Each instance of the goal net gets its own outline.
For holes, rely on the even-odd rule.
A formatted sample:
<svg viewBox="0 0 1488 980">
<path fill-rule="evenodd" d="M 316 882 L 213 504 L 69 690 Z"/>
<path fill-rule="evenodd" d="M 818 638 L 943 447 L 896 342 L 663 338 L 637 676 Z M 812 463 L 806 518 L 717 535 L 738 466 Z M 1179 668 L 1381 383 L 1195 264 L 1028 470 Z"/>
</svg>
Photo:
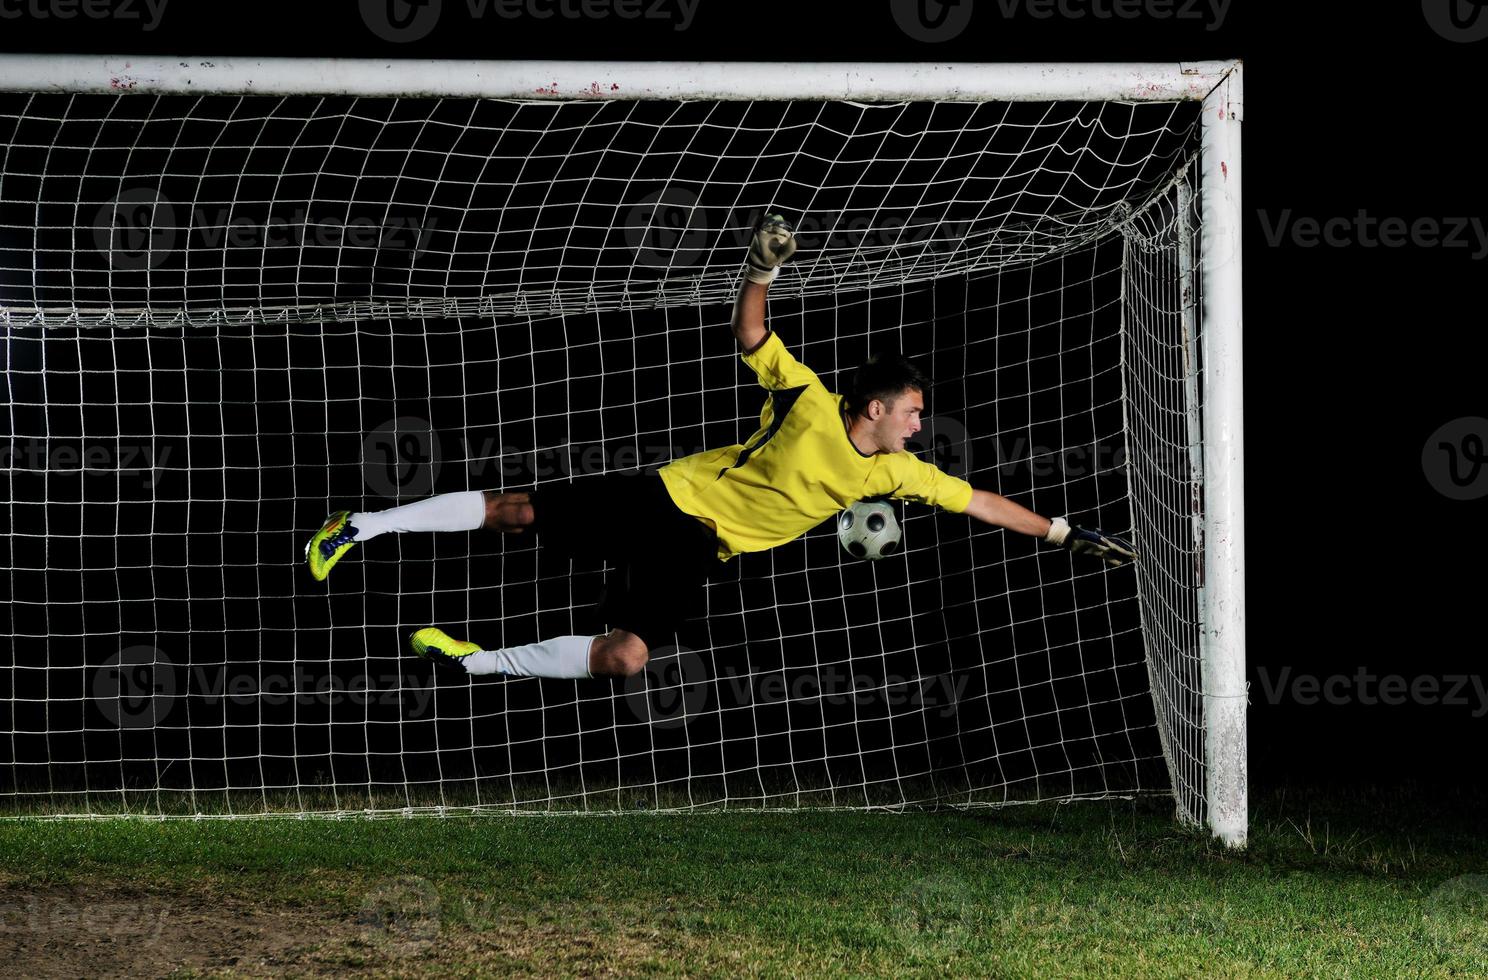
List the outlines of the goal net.
<svg viewBox="0 0 1488 980">
<path fill-rule="evenodd" d="M 1181 819 L 1242 843 L 1245 829 L 1243 615 L 1240 540 L 1238 66 L 780 66 L 105 62 L 0 58 L 0 316 L 5 332 L 6 657 L 0 663 L 0 808 L 7 814 L 225 815 L 982 805 L 1169 794 Z M 518 490 L 640 468 L 748 439 L 765 399 L 727 327 L 750 232 L 767 209 L 793 220 L 801 247 L 769 292 L 769 326 L 835 392 L 872 352 L 902 351 L 934 378 L 916 453 L 980 488 L 1135 540 L 1142 560 L 1117 570 L 947 511 L 898 503 L 905 547 L 888 560 L 861 562 L 840 549 L 831 521 L 786 546 L 729 561 L 707 587 L 707 606 L 631 680 L 476 679 L 411 657 L 406 635 L 431 624 L 491 648 L 608 629 L 594 609 L 607 569 L 490 532 L 387 535 L 356 550 L 321 584 L 303 567 L 302 546 L 330 510 L 376 510 L 444 491 Z"/>
</svg>

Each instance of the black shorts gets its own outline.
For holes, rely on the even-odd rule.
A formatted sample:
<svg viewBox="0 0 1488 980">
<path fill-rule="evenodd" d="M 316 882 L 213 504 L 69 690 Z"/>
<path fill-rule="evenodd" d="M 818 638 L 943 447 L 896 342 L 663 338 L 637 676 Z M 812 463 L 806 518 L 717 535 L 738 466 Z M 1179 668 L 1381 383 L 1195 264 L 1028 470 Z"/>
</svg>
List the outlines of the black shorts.
<svg viewBox="0 0 1488 980">
<path fill-rule="evenodd" d="M 633 471 L 580 478 L 570 483 L 557 483 L 540 486 L 529 494 L 535 518 L 527 533 L 535 534 L 541 548 L 576 558 L 608 560 L 613 566 L 600 597 L 599 611 L 609 625 L 638 635 L 651 651 L 672 643 L 679 624 L 703 612 L 707 577 L 722 566 L 717 557 L 717 537 L 711 526 L 677 509 L 659 474 Z"/>
</svg>

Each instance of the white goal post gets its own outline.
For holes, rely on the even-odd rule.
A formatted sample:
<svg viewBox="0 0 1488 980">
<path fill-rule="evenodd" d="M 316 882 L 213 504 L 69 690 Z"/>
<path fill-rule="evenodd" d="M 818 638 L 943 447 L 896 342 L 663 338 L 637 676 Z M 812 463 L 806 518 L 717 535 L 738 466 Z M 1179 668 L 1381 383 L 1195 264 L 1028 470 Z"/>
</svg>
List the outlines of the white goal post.
<svg viewBox="0 0 1488 980">
<path fill-rule="evenodd" d="M 1180 818 L 1239 848 L 1247 836 L 1241 260 L 1241 63 L 1146 64 L 836 64 L 409 61 L 1 55 L 0 60 L 0 311 L 11 381 L 5 504 L 12 514 L 10 660 L 0 663 L 2 813 L 342 813 L 621 808 L 640 789 L 652 807 L 983 805 L 1170 792 Z M 531 681 L 449 688 L 396 676 L 390 706 L 274 702 L 266 679 L 359 663 L 370 687 L 393 631 L 457 619 L 524 643 L 591 605 L 582 568 L 549 575 L 533 553 L 509 554 L 496 582 L 451 565 L 502 561 L 480 542 L 366 550 L 366 579 L 303 604 L 311 583 L 282 548 L 343 493 L 336 466 L 362 474 L 368 459 L 306 459 L 315 440 L 369 449 L 374 430 L 444 460 L 444 476 L 393 484 L 382 496 L 506 485 L 502 448 L 519 429 L 522 454 L 574 448 L 593 414 L 596 445 L 665 443 L 713 442 L 758 411 L 722 328 L 742 257 L 738 231 L 765 206 L 789 210 L 812 230 L 770 295 L 786 343 L 825 378 L 887 339 L 930 363 L 952 417 L 936 436 L 996 458 L 957 474 L 1049 513 L 1067 503 L 1091 524 L 1125 518 L 1143 556 L 1126 581 L 928 514 L 908 520 L 905 572 L 856 566 L 819 533 L 708 588 L 715 616 L 737 618 L 675 656 L 673 701 L 701 723 L 658 722 L 648 691 Z M 1120 443 L 1112 467 L 1040 477 L 1039 432 L 1055 433 L 1044 455 Z M 1152 722 L 1132 720 L 1132 675 L 1100 659 L 1138 637 Z M 970 676 L 935 719 L 888 694 Z M 160 541 L 217 505 L 221 540 L 175 553 Z M 132 245 L 97 214 L 122 202 L 154 209 Z M 375 239 L 363 248 L 352 238 L 350 203 L 385 205 Z M 888 707 L 827 691 L 839 669 L 867 677 Z M 683 214 L 670 235 L 633 225 L 639 204 Z M 1149 729 L 1170 783 L 1157 787 L 1138 773 Z M 306 231 L 339 202 L 346 225 L 327 241 Z M 617 397 L 606 388 L 655 364 L 661 373 Z M 503 605 L 529 578 L 539 586 L 520 614 Z M 812 685 L 797 685 L 792 651 L 807 651 Z M 299 236 L 273 240 L 264 229 L 287 220 Z M 1031 448 L 1005 453 L 1003 436 L 1022 432 Z M 251 506 L 260 537 L 228 513 Z M 409 396 L 409 358 L 428 388 Z M 726 401 L 727 429 L 701 423 Z M 259 687 L 231 693 L 244 669 Z M 789 693 L 771 704 L 763 677 Z"/>
</svg>

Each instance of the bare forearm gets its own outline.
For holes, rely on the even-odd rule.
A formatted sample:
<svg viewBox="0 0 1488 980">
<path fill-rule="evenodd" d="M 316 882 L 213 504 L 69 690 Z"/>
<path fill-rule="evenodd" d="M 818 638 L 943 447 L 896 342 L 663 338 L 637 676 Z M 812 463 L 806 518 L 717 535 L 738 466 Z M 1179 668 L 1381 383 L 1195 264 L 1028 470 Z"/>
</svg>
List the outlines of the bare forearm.
<svg viewBox="0 0 1488 980">
<path fill-rule="evenodd" d="M 965 513 L 979 520 L 1017 532 L 1042 538 L 1047 534 L 1051 524 L 1050 520 L 1000 495 L 984 490 L 974 490 L 971 503 Z"/>
<path fill-rule="evenodd" d="M 747 351 L 753 350 L 765 338 L 767 331 L 765 320 L 766 298 L 769 284 L 752 282 L 745 279 L 742 284 L 734 305 L 732 324 L 732 331 L 743 349 Z"/>
</svg>

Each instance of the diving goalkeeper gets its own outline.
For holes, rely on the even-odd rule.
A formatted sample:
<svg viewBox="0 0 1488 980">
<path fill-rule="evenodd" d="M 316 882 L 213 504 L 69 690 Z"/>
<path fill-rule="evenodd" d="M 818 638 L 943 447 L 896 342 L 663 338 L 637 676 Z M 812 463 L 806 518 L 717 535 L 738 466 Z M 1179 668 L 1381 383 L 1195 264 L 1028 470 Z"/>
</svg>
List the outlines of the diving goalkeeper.
<svg viewBox="0 0 1488 980">
<path fill-rule="evenodd" d="M 457 662 L 471 673 L 570 678 L 633 676 L 700 606 L 709 575 L 739 553 L 763 551 L 784 544 L 863 498 L 889 496 L 930 504 L 1119 565 L 1137 558 L 1131 545 L 1119 538 L 1043 517 L 997 494 L 975 488 L 904 451 L 907 440 L 918 431 L 929 379 L 900 355 L 877 356 L 855 370 L 847 396 L 831 393 L 765 324 L 767 289 L 796 247 L 793 231 L 780 215 L 768 215 L 751 242 L 731 324 L 744 361 L 768 393 L 759 429 L 747 442 L 670 461 L 655 474 L 607 474 L 515 493 L 471 491 L 444 494 L 379 512 L 333 514 L 305 547 L 310 572 L 321 581 L 352 547 L 389 532 L 494 530 L 575 557 L 610 559 L 614 566 L 598 608 L 613 630 L 602 636 L 561 636 L 518 647 L 487 650 L 429 627 L 411 635 L 414 652 Z"/>
</svg>

